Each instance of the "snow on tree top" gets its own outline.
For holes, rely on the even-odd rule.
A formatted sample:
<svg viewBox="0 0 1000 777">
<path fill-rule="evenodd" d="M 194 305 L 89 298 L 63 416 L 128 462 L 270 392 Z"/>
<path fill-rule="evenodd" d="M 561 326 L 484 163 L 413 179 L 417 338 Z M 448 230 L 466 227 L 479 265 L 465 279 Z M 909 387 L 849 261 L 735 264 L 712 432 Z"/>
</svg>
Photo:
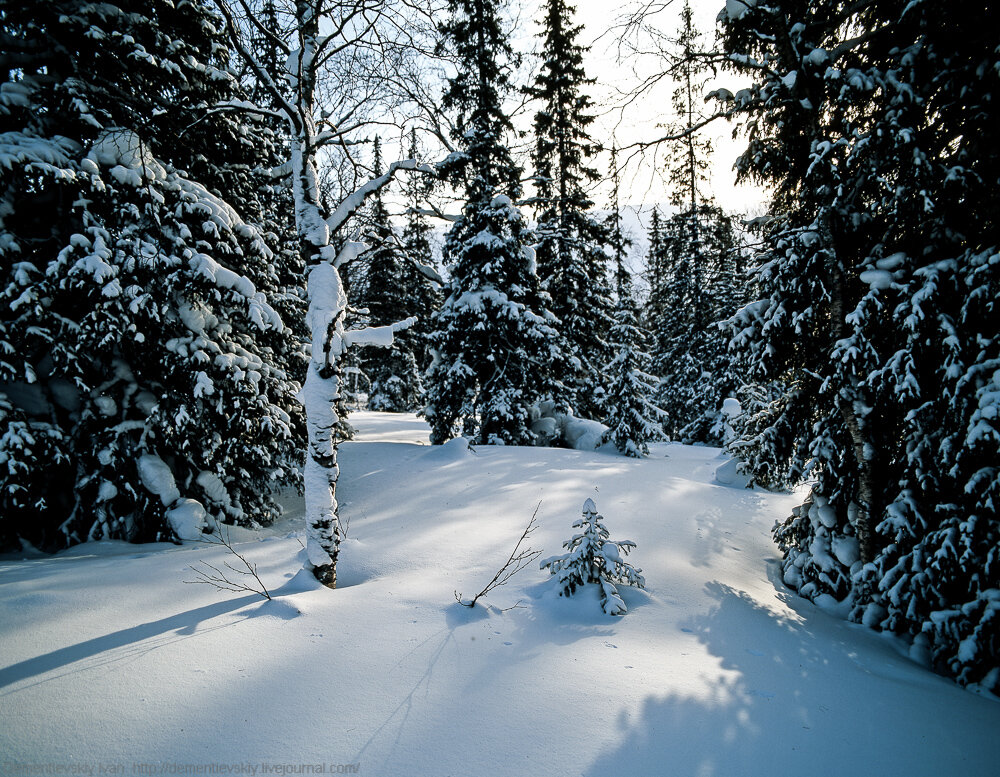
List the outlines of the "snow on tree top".
<svg viewBox="0 0 1000 777">
<path fill-rule="evenodd" d="M 450 304 L 451 308 L 457 310 L 463 309 L 476 312 L 484 312 L 488 307 L 507 310 L 512 317 L 521 316 L 524 306 L 518 303 L 512 302 L 507 295 L 493 288 L 488 288 L 478 291 L 464 292 L 459 298 Z"/>
<path fill-rule="evenodd" d="M 487 229 L 482 229 L 468 244 L 469 247 L 474 246 L 484 246 L 488 248 L 498 248 L 503 245 L 503 241 Z"/>
<path fill-rule="evenodd" d="M 341 249 L 336 255 L 333 262 L 333 266 L 338 268 L 355 260 L 359 256 L 370 248 L 368 243 L 357 241 L 346 241 Z M 320 251 L 320 255 L 327 259 L 328 254 L 333 251 L 332 246 L 324 246 Z"/>
<path fill-rule="evenodd" d="M 11 170 L 16 165 L 27 163 L 65 168 L 69 166 L 71 157 L 77 145 L 73 140 L 59 136 L 51 138 L 33 138 L 19 132 L 0 133 L 0 168 Z"/>
<path fill-rule="evenodd" d="M 829 60 L 829 54 L 824 48 L 814 48 L 805 59 L 811 64 L 815 66 L 821 66 Z"/>
<path fill-rule="evenodd" d="M 147 453 L 140 456 L 136 463 L 142 485 L 150 492 L 160 497 L 163 505 L 168 507 L 181 497 L 173 475 L 168 465 L 160 458 L 154 454 Z"/>
<path fill-rule="evenodd" d="M 596 505 L 592 499 L 588 498 L 584 501 L 583 510 L 584 513 L 589 513 L 596 514 L 597 510 Z"/>
</svg>

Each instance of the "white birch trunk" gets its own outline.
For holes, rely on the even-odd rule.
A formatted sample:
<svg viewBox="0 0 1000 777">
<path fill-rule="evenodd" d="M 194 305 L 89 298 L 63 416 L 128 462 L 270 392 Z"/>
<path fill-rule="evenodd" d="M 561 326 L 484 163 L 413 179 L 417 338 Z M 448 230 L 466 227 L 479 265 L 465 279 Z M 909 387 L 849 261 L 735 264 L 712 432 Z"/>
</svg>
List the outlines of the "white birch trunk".
<svg viewBox="0 0 1000 777">
<path fill-rule="evenodd" d="M 321 583 L 332 588 L 336 586 L 336 562 L 342 536 L 335 493 L 338 477 L 336 428 L 338 420 L 336 406 L 340 389 L 336 367 L 347 343 L 343 322 L 347 301 L 337 268 L 368 246 L 348 242 L 339 256 L 331 244 L 331 236 L 344 225 L 366 197 L 388 183 L 398 169 L 419 169 L 430 174 L 431 168 L 418 168 L 413 160 L 392 163 L 387 173 L 369 182 L 348 197 L 326 219 L 321 206 L 316 159 L 320 145 L 338 138 L 339 128 L 328 128 L 319 134 L 317 126 L 316 88 L 323 57 L 333 48 L 367 45 L 371 18 L 364 11 L 378 12 L 380 3 L 357 0 L 341 4 L 315 0 L 294 0 L 294 26 L 296 49 L 288 50 L 285 71 L 287 83 L 276 83 L 255 58 L 252 51 L 243 41 L 241 30 L 228 0 L 215 0 L 225 19 L 235 48 L 273 96 L 278 110 L 287 119 L 291 141 L 289 168 L 292 177 L 296 227 L 300 250 L 306 263 L 308 301 L 307 324 L 312 338 L 311 357 L 306 380 L 299 395 L 306 414 L 308 446 L 304 472 L 307 566 Z M 413 322 L 405 322 L 367 332 L 351 332 L 351 343 L 388 346 L 392 344 L 392 333 Z M 339 7 L 344 12 L 333 35 L 320 36 L 320 16 Z M 351 19 L 365 19 L 367 24 L 351 25 Z"/>
<path fill-rule="evenodd" d="M 342 349 L 343 318 L 347 303 L 339 275 L 333 264 L 330 231 L 322 214 L 315 158 L 315 96 L 318 20 L 310 3 L 296 2 L 300 49 L 290 56 L 287 63 L 296 100 L 297 116 L 289 117 L 293 140 L 292 163 L 296 225 L 301 249 L 309 267 L 307 323 L 312 340 L 310 364 L 300 397 L 306 413 L 307 449 L 304 474 L 307 566 L 321 583 L 332 589 L 336 584 L 336 565 L 341 537 L 336 491 L 338 477 L 336 429 L 336 403 L 339 393 L 336 365 Z"/>
</svg>

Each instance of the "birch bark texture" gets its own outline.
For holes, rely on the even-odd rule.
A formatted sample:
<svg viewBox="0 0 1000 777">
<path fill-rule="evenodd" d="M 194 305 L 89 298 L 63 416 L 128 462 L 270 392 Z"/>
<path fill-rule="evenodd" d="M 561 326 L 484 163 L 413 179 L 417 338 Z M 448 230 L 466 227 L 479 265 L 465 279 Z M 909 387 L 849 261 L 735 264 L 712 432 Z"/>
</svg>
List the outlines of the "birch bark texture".
<svg viewBox="0 0 1000 777">
<path fill-rule="evenodd" d="M 338 478 L 337 401 L 341 392 L 337 366 L 348 345 L 391 345 L 393 332 L 412 324 L 408 321 L 370 331 L 345 333 L 346 294 L 339 269 L 369 248 L 340 234 L 365 199 L 388 184 L 400 169 L 416 170 L 415 160 L 394 161 L 386 171 L 340 199 L 335 208 L 326 208 L 321 192 L 319 167 L 322 151 L 328 147 L 349 148 L 366 124 L 376 87 L 376 70 L 358 64 L 395 61 L 399 58 L 385 56 L 385 49 L 395 44 L 386 29 L 397 29 L 396 4 L 385 0 L 296 0 L 276 6 L 274 1 L 256 5 L 248 0 L 214 0 L 225 20 L 231 43 L 271 104 L 240 106 L 241 109 L 274 114 L 287 126 L 288 162 L 282 173 L 291 174 L 298 243 L 305 262 L 308 300 L 307 327 L 311 337 L 310 365 L 300 395 L 307 419 L 307 454 L 304 469 L 306 528 L 306 566 L 325 587 L 336 587 L 336 566 L 342 535 L 336 492 Z M 256 48 L 249 44 L 252 35 L 263 36 L 285 59 L 281 73 L 275 74 L 259 61 Z M 332 78 L 337 63 L 351 59 L 351 78 Z M 278 30 L 263 22 L 265 5 L 270 19 L 278 19 Z"/>
</svg>

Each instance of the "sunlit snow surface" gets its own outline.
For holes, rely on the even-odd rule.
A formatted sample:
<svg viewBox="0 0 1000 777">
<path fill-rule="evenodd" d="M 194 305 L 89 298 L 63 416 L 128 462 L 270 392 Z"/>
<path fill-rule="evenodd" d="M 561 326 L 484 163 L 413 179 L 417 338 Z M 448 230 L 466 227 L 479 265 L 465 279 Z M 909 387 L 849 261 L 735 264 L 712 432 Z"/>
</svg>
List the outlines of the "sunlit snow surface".
<svg viewBox="0 0 1000 777">
<path fill-rule="evenodd" d="M 795 598 L 781 583 L 769 528 L 795 505 L 797 497 L 742 489 L 727 468 L 722 486 L 714 474 L 726 461 L 717 449 L 661 444 L 642 462 L 603 452 L 427 444 L 427 427 L 415 416 L 363 413 L 352 416 L 359 438 L 341 446 L 340 500 L 350 536 L 342 547 L 338 591 L 319 590 L 299 570 L 302 504 L 291 498 L 286 520 L 260 534 L 234 529 L 230 537 L 275 595 L 274 601 L 187 584 L 200 559 L 220 567 L 230 556 L 216 546 L 86 544 L 54 557 L 0 558 L 0 775 L 17 764 L 119 767 L 135 775 L 141 763 L 165 769 L 241 766 L 246 774 L 302 764 L 378 777 L 457 775 L 730 776 L 781 775 L 996 775 L 1000 758 L 1000 703 L 960 689 L 911 661 L 895 640 L 850 624 Z M 546 573 L 531 567 L 470 610 L 456 604 L 454 594 L 475 595 L 502 564 L 540 501 L 533 549 L 558 554 L 587 497 L 594 501 L 612 535 L 638 543 L 628 560 L 642 568 L 647 590 L 618 587 L 629 613 L 619 618 L 602 615 L 595 591 L 559 599 Z"/>
</svg>

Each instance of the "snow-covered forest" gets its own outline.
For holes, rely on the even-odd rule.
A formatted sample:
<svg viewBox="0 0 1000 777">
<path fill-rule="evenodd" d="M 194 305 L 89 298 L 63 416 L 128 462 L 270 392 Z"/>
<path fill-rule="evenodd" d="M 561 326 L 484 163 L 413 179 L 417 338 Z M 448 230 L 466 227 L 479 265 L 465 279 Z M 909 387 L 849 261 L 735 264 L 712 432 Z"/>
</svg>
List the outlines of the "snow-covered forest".
<svg viewBox="0 0 1000 777">
<path fill-rule="evenodd" d="M 1000 186 L 1000 46 L 983 4 L 956 0 L 718 0 L 707 17 L 701 0 L 622 4 L 599 12 L 565 0 L 0 0 L 0 581 L 13 603 L 0 630 L 0 721 L 13 716 L 2 695 L 64 665 L 29 634 L 105 585 L 97 569 L 120 562 L 117 587 L 163 587 L 171 553 L 211 554 L 199 581 L 244 598 L 262 588 L 270 615 L 285 620 L 328 616 L 341 601 L 358 629 L 366 600 L 387 595 L 373 580 L 405 580 L 416 609 L 440 607 L 449 629 L 532 620 L 534 649 L 555 661 L 562 635 L 586 627 L 604 636 L 634 618 L 633 641 L 668 644 L 671 573 L 704 568 L 718 604 L 781 601 L 781 629 L 805 612 L 834 638 L 891 646 L 933 684 L 962 721 L 973 700 L 981 720 L 1000 721 L 990 703 L 1000 691 Z M 671 567 L 671 547 L 705 526 L 676 507 L 711 512 L 731 542 L 755 545 L 734 574 L 728 550 Z M 756 189 L 760 205 L 738 213 L 712 193 L 721 175 Z M 66 759 L 15 731 L 7 742 L 18 763 Z M 288 573 L 273 597 L 248 558 L 264 537 L 277 538 L 262 574 Z M 443 583 L 414 574 L 427 566 L 471 589 L 434 603 Z M 522 542 L 477 603 L 471 580 L 496 571 L 522 528 Z M 719 163 L 718 134 L 732 135 L 741 150 L 733 170 Z M 581 626 L 568 602 L 592 591 L 597 617 Z M 113 634 L 91 639 L 114 653 L 131 627 L 116 617 Z M 967 773 L 994 762 L 998 748 L 980 741 Z M 919 749 L 906 754 L 909 773 L 933 773 Z M 614 54 L 615 68 L 590 68 L 596 46 Z M 635 773 L 674 773 L 651 753 Z M 698 622 L 700 591 L 681 604 L 686 622 Z M 479 455 L 500 469 L 459 476 Z M 338 658 L 341 688 L 363 682 Z M 373 633 L 340 652 L 359 661 Z M 502 516 L 473 510 L 488 492 Z M 199 592 L 189 607 L 220 616 Z M 366 477 L 396 468 L 375 492 Z M 354 441 L 360 418 L 379 433 Z M 615 518 L 642 537 L 619 539 Z M 933 710 L 936 694 L 905 700 Z M 341 750 L 366 761 L 362 741 Z M 604 504 L 601 481 L 620 501 Z"/>
</svg>

